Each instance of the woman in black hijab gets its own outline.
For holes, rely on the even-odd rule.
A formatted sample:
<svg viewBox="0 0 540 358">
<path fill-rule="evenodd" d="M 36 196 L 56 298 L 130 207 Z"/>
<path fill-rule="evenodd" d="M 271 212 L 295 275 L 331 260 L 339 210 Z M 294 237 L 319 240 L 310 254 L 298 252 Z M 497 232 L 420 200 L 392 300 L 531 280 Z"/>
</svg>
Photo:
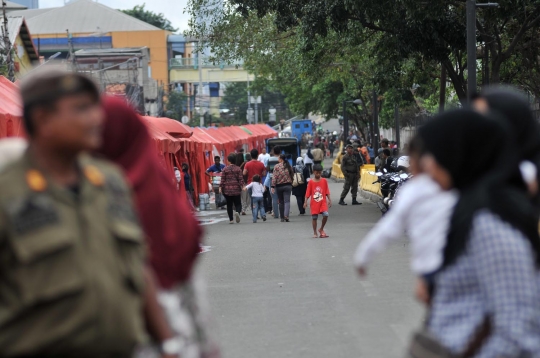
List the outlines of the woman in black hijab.
<svg viewBox="0 0 540 358">
<path fill-rule="evenodd" d="M 518 159 L 520 163 L 520 171 L 516 173 L 511 179 L 511 183 L 518 186 L 525 186 L 531 196 L 535 197 L 535 202 L 538 208 L 540 208 L 540 197 L 538 194 L 538 184 L 540 177 L 540 125 L 534 117 L 530 108 L 527 98 L 516 90 L 511 88 L 499 87 L 494 87 L 485 91 L 474 99 L 473 104 L 474 109 L 484 114 L 491 112 L 495 112 L 508 123 L 512 141 L 511 145 L 517 150 Z"/>
<path fill-rule="evenodd" d="M 540 255 L 540 242 L 537 231 L 536 212 L 522 190 L 507 183 L 514 172 L 517 162 L 511 160 L 518 155 L 510 145 L 508 131 L 503 122 L 495 118 L 487 118 L 471 110 L 459 110 L 440 115 L 419 130 L 418 138 L 423 147 L 422 167 L 444 190 L 457 189 L 461 195 L 452 218 L 442 267 L 434 279 L 435 288 L 427 328 L 443 346 L 455 354 L 483 357 L 517 357 L 524 356 L 537 357 L 540 353 L 540 298 L 538 266 Z M 473 348 L 470 342 L 483 335 L 488 336 Z"/>
</svg>

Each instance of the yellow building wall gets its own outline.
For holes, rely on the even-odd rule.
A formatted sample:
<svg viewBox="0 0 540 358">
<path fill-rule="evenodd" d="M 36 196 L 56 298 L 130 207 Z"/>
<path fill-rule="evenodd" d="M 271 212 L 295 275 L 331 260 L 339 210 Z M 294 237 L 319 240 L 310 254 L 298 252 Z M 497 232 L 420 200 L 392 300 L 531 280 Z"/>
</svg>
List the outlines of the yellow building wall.
<svg viewBox="0 0 540 358">
<path fill-rule="evenodd" d="M 150 61 L 149 65 L 151 68 L 152 78 L 163 83 L 167 86 L 169 83 L 167 43 L 167 38 L 170 32 L 163 30 L 154 30 L 152 31 L 135 31 L 113 32 L 102 35 L 105 36 L 112 36 L 112 48 L 137 47 L 141 47 L 145 46 L 149 48 L 150 52 Z M 60 33 L 58 34 L 47 34 L 33 35 L 33 38 L 63 38 L 67 37 L 67 33 Z M 92 34 L 87 33 L 73 33 L 72 37 L 85 37 Z"/>
<path fill-rule="evenodd" d="M 15 43 L 15 62 L 18 63 L 19 71 L 15 73 L 16 78 L 20 78 L 31 70 L 33 66 L 31 59 L 27 52 L 23 41 L 20 36 L 17 36 Z"/>
<path fill-rule="evenodd" d="M 149 65 L 151 68 L 152 78 L 165 84 L 167 90 L 169 82 L 168 63 L 167 42 L 167 38 L 170 32 L 163 30 L 156 30 L 154 31 L 141 31 L 115 32 L 111 33 L 113 46 L 114 48 L 131 47 L 140 47 L 145 46 L 149 48 L 150 52 L 150 61 Z"/>
</svg>

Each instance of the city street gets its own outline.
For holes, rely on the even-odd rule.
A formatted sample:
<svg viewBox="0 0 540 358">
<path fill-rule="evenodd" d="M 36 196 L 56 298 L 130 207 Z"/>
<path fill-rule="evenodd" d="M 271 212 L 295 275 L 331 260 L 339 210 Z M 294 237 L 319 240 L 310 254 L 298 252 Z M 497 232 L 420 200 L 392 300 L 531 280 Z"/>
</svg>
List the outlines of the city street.
<svg viewBox="0 0 540 358">
<path fill-rule="evenodd" d="M 224 357 L 244 358 L 297 357 L 350 357 L 395 358 L 402 357 L 411 333 L 421 322 L 424 310 L 413 299 L 413 277 L 408 267 L 408 243 L 406 239 L 392 245 L 372 266 L 367 279 L 361 280 L 353 269 L 352 257 L 356 246 L 381 216 L 375 204 L 365 201 L 363 206 L 352 207 L 350 195 L 346 199 L 349 205 L 345 207 L 337 205 L 342 185 L 329 180 L 333 203 L 326 232 L 331 236 L 326 239 L 312 239 L 310 216 L 298 216 L 295 198 L 291 198 L 293 211 L 290 224 L 271 218 L 266 222 L 252 223 L 250 213 L 242 218 L 242 224 L 229 225 L 224 211 L 204 218 L 206 233 L 205 245 L 211 246 L 211 251 L 201 255 L 203 270 L 208 282 L 210 299 L 219 330 Z"/>
</svg>

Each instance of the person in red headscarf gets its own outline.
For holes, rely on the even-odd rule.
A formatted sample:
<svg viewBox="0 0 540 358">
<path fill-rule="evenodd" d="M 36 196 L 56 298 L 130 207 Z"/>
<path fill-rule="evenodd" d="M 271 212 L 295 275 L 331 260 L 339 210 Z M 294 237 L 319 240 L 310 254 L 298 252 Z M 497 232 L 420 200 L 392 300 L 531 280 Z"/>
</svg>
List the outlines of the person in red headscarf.
<svg viewBox="0 0 540 358">
<path fill-rule="evenodd" d="M 103 101 L 106 117 L 103 130 L 103 143 L 99 153 L 123 168 L 134 193 L 134 199 L 141 223 L 147 238 L 150 265 L 162 290 L 173 290 L 189 281 L 192 269 L 200 250 L 201 228 L 185 200 L 181 200 L 173 183 L 165 168 L 160 164 L 157 149 L 142 120 L 134 110 L 123 100 L 106 96 Z"/>
</svg>

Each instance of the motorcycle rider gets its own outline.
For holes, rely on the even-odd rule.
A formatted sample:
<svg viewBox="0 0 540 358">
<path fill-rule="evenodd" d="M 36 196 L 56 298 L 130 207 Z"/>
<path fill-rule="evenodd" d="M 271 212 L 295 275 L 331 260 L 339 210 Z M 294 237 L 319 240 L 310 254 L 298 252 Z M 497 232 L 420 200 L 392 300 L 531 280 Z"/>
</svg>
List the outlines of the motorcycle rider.
<svg viewBox="0 0 540 358">
<path fill-rule="evenodd" d="M 341 168 L 342 172 L 345 177 L 345 181 L 342 193 L 341 194 L 339 204 L 342 205 L 347 205 L 344 200 L 350 189 L 352 198 L 352 205 L 362 205 L 356 199 L 358 191 L 359 173 L 359 169 L 357 160 L 354 153 L 353 146 L 351 145 L 347 145 L 346 150 L 346 154 L 342 158 L 341 164 Z"/>
</svg>

